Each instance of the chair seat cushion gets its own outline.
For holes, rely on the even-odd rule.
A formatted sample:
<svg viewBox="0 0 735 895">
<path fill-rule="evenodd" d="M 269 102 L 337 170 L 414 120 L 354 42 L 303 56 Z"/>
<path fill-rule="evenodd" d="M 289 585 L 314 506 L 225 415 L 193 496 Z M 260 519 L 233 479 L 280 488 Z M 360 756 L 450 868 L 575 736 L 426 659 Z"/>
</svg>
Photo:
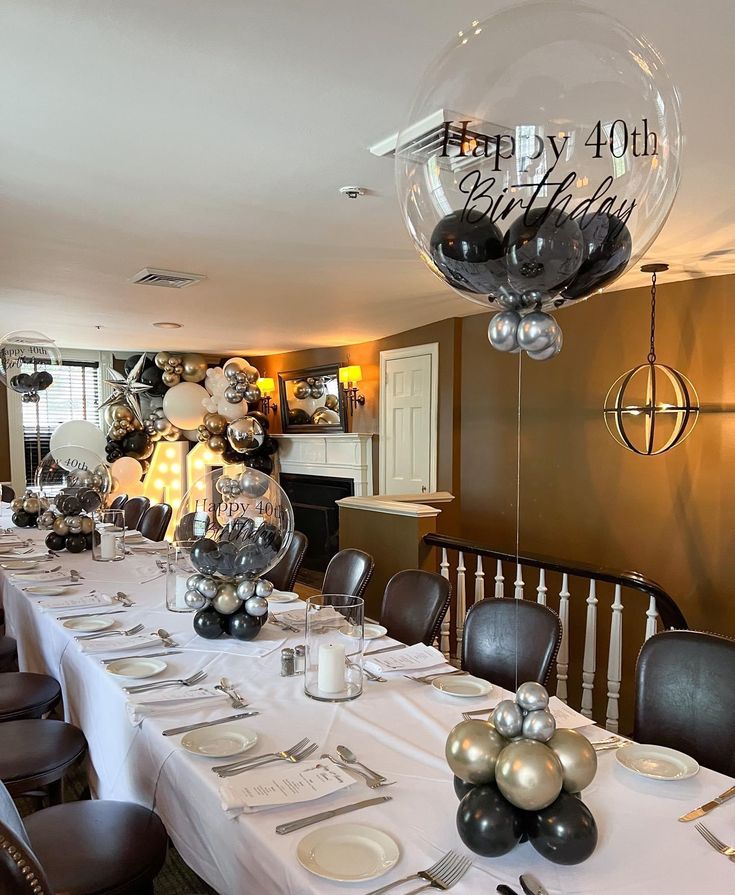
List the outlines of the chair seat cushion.
<svg viewBox="0 0 735 895">
<path fill-rule="evenodd" d="M 13 664 L 17 655 L 17 643 L 14 638 L 7 636 L 0 636 L 0 670 L 4 670 Z"/>
<path fill-rule="evenodd" d="M 82 801 L 59 805 L 34 813 L 24 820 L 32 849 L 44 870 L 53 891 L 73 895 L 101 895 L 153 879 L 163 864 L 166 856 L 167 834 L 158 816 L 143 806 L 130 803 L 109 801 Z"/>
<path fill-rule="evenodd" d="M 86 752 L 86 739 L 79 728 L 61 721 L 48 719 L 25 719 L 0 723 L 0 778 L 11 790 L 15 782 L 28 781 L 38 786 L 59 779 L 66 769 Z"/>
<path fill-rule="evenodd" d="M 29 717 L 39 717 L 57 704 L 61 697 L 61 687 L 55 679 L 47 675 L 24 672 L 9 672 L 0 674 L 0 721 Z"/>
</svg>

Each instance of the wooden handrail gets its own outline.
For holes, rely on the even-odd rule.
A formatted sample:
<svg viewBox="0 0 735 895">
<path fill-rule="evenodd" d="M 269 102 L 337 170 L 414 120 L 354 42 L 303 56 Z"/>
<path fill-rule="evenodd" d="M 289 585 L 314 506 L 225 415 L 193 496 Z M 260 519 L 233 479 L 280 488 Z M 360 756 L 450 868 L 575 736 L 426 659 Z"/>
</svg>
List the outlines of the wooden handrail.
<svg viewBox="0 0 735 895">
<path fill-rule="evenodd" d="M 480 546 L 471 541 L 430 532 L 423 537 L 424 543 L 433 546 L 516 564 L 552 571 L 585 579 L 605 582 L 636 590 L 644 594 L 654 597 L 663 626 L 668 629 L 685 629 L 689 627 L 685 617 L 675 600 L 656 582 L 634 571 L 617 571 L 576 562 L 568 562 L 536 555 L 521 554 L 517 560 L 515 554 Z"/>
</svg>

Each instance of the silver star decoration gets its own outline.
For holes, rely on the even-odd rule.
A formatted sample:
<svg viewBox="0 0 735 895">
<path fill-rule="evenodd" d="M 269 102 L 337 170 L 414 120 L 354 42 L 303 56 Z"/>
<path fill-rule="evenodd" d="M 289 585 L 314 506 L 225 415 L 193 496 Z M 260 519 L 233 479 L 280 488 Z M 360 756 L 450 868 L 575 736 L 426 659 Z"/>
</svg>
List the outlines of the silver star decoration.
<svg viewBox="0 0 735 895">
<path fill-rule="evenodd" d="M 112 368 L 108 368 L 109 378 L 102 380 L 113 388 L 112 394 L 101 404 L 99 408 L 118 403 L 123 403 L 127 405 L 142 425 L 143 419 L 138 396 L 149 391 L 153 386 L 142 383 L 138 379 L 146 361 L 146 354 L 143 354 L 127 376 L 124 376 Z"/>
</svg>

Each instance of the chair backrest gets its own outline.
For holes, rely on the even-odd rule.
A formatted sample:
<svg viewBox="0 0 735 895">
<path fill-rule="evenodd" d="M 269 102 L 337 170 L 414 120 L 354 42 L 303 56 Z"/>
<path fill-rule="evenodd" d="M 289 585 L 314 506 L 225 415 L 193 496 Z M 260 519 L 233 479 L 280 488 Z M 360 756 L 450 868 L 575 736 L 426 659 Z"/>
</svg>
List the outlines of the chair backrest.
<svg viewBox="0 0 735 895">
<path fill-rule="evenodd" d="M 546 685 L 562 639 L 562 624 L 556 612 L 542 604 L 517 599 L 487 598 L 474 604 L 464 618 L 462 668 L 474 675 L 513 691 L 522 683 L 533 680 Z"/>
<path fill-rule="evenodd" d="M 128 499 L 128 495 L 124 493 L 117 495 L 111 503 L 109 508 L 114 510 L 123 508 Z"/>
<path fill-rule="evenodd" d="M 10 503 L 15 497 L 15 492 L 13 488 L 8 485 L 2 484 L 0 487 L 0 501 Z"/>
<path fill-rule="evenodd" d="M 161 541 L 165 538 L 166 531 L 170 522 L 172 513 L 172 507 L 166 503 L 161 503 L 150 507 L 146 510 L 138 524 L 138 529 L 143 536 L 153 541 Z"/>
<path fill-rule="evenodd" d="M 648 639 L 640 650 L 636 668 L 634 739 L 639 742 L 666 746 L 687 753 L 703 765 L 731 777 L 735 775 L 735 685 L 735 640 L 714 634 L 688 630 L 661 632 Z"/>
<path fill-rule="evenodd" d="M 143 515 L 150 506 L 150 500 L 146 497 L 139 496 L 128 499 L 123 507 L 123 511 L 125 520 L 125 524 L 128 529 L 137 529 Z"/>
<path fill-rule="evenodd" d="M 294 531 L 286 552 L 273 569 L 268 572 L 265 577 L 270 581 L 277 590 L 292 591 L 308 545 L 308 539 L 302 532 Z"/>
<path fill-rule="evenodd" d="M 370 581 L 374 568 L 374 561 L 372 556 L 358 549 L 348 548 L 340 551 L 332 557 L 326 569 L 322 589 L 323 594 L 337 594 L 361 597 Z"/>
<path fill-rule="evenodd" d="M 13 801 L 4 784 L 0 781 L 0 892 L 18 895 L 52 895 L 52 891 L 38 862 L 32 851 L 24 826 Z"/>
<path fill-rule="evenodd" d="M 388 582 L 385 588 L 380 618 L 380 623 L 387 628 L 390 636 L 408 644 L 421 642 L 430 645 L 438 637 L 442 622 L 449 607 L 451 596 L 451 586 L 448 580 L 436 573 L 422 570 L 405 570 L 395 574 Z"/>
</svg>

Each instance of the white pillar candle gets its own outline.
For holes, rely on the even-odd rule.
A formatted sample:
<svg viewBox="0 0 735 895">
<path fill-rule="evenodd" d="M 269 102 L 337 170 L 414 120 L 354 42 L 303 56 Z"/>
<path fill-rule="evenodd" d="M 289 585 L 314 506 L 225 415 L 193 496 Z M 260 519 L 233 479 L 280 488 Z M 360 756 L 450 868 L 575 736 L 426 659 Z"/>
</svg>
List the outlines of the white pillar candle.
<svg viewBox="0 0 735 895">
<path fill-rule="evenodd" d="M 100 557 L 104 560 L 114 560 L 116 555 L 116 542 L 115 533 L 112 531 L 104 531 L 100 533 Z"/>
<path fill-rule="evenodd" d="M 319 690 L 325 693 L 338 693 L 345 690 L 345 646 L 338 644 L 324 644 L 319 647 L 318 660 L 318 678 L 317 685 Z"/>
</svg>

